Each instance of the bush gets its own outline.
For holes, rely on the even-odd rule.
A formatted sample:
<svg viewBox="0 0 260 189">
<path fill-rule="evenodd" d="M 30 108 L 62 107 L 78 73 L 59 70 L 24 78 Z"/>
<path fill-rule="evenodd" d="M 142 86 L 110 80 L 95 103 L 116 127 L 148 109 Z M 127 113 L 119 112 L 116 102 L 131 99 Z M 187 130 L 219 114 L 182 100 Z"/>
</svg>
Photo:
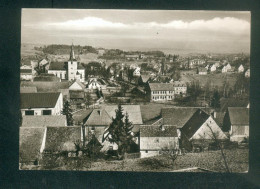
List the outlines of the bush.
<svg viewBox="0 0 260 189">
<path fill-rule="evenodd" d="M 140 163 L 139 163 L 140 165 L 150 169 L 157 169 L 163 167 L 168 167 L 164 161 L 154 158 L 144 158 L 146 159 L 142 159 Z"/>
</svg>

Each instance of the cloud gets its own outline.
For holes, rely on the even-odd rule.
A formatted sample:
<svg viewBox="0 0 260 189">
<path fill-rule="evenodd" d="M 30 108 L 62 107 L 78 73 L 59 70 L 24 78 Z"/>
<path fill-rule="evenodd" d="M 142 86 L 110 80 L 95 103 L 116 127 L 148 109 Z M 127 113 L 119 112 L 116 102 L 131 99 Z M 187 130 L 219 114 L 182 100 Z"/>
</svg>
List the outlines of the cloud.
<svg viewBox="0 0 260 189">
<path fill-rule="evenodd" d="M 175 30 L 198 31 L 210 31 L 227 33 L 242 34 L 249 34 L 250 30 L 250 23 L 244 20 L 232 17 L 226 17 L 222 18 L 216 17 L 210 20 L 195 20 L 190 22 L 186 22 L 181 20 L 173 20 L 167 23 L 149 22 L 144 23 L 140 22 L 132 23 L 133 24 L 126 23 L 114 22 L 106 20 L 101 18 L 95 17 L 86 17 L 82 19 L 73 20 L 69 20 L 64 22 L 46 23 L 42 23 L 37 26 L 47 30 L 55 29 L 60 30 L 80 30 L 84 31 L 93 30 L 109 30 L 114 29 L 127 30 L 131 29 L 135 31 L 142 29 L 154 29 L 158 30 L 163 29 Z M 35 27 L 35 25 L 23 25 L 26 27 Z"/>
</svg>

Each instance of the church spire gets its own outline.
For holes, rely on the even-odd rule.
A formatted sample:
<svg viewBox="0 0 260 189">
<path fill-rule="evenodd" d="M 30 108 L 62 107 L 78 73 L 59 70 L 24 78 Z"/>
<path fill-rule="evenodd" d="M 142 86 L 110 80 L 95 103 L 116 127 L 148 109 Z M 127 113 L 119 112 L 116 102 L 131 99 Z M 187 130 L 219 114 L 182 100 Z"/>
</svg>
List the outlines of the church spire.
<svg viewBox="0 0 260 189">
<path fill-rule="evenodd" d="M 76 60 L 74 52 L 74 49 L 73 42 L 71 46 L 70 59 L 71 61 Z"/>
</svg>

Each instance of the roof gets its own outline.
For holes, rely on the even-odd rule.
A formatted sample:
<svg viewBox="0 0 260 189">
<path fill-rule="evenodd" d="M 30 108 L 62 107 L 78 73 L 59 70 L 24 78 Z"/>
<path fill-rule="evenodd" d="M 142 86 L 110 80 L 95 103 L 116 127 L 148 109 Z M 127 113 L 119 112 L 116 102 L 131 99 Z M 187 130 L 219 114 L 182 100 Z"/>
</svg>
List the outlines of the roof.
<svg viewBox="0 0 260 189">
<path fill-rule="evenodd" d="M 133 123 L 132 124 L 136 125 L 143 124 L 141 112 L 140 105 L 122 105 L 123 111 L 124 114 L 128 113 L 129 117 L 129 121 Z M 103 107 L 111 118 L 116 116 L 115 110 L 119 108 L 118 107 L 117 105 L 108 105 Z"/>
<path fill-rule="evenodd" d="M 70 126 L 66 126 L 64 127 L 47 127 L 46 141 L 45 146 L 45 151 L 52 151 L 56 152 L 67 151 L 76 151 L 74 142 L 81 140 L 81 127 Z"/>
<path fill-rule="evenodd" d="M 23 116 L 22 121 L 22 127 L 39 127 L 56 126 L 67 126 L 66 116 L 64 115 L 43 115 L 41 116 Z"/>
<path fill-rule="evenodd" d="M 199 107 L 175 107 L 173 108 L 162 108 L 161 113 L 163 120 L 163 124 L 166 125 L 173 125 L 177 127 L 178 128 L 182 128 L 186 122 L 190 119 L 197 110 L 201 108 Z M 209 109 L 208 109 L 205 111 L 209 111 Z M 205 108 L 203 109 L 205 110 Z"/>
<path fill-rule="evenodd" d="M 142 80 L 144 83 L 148 81 L 149 80 L 151 76 L 149 75 L 141 75 Z"/>
<path fill-rule="evenodd" d="M 28 73 L 32 74 L 32 69 L 20 69 L 20 73 L 22 74 L 26 74 L 24 73 L 28 74 L 30 74 Z"/>
<path fill-rule="evenodd" d="M 177 132 L 177 128 L 174 126 L 163 126 L 164 129 L 160 129 L 162 128 L 159 126 L 143 125 L 141 126 L 140 127 L 140 137 L 178 137 Z"/>
<path fill-rule="evenodd" d="M 56 104 L 59 97 L 61 93 L 21 93 L 20 96 L 20 107 L 21 109 L 34 108 L 51 108 L 55 107 Z"/>
<path fill-rule="evenodd" d="M 149 83 L 150 89 L 153 91 L 157 90 L 161 91 L 165 91 L 174 90 L 174 88 L 173 84 L 169 83 Z"/>
<path fill-rule="evenodd" d="M 231 125 L 249 125 L 249 108 L 243 107 L 228 107 L 228 109 Z"/>
<path fill-rule="evenodd" d="M 39 82 L 41 81 L 35 82 L 29 82 L 21 81 L 21 87 L 36 87 L 38 92 L 59 92 L 60 89 L 68 89 L 69 87 L 69 83 L 68 81 L 56 82 L 47 82 L 43 81 Z"/>
<path fill-rule="evenodd" d="M 84 110 L 81 110 L 73 114 L 73 118 L 75 122 L 85 122 L 85 119 L 89 116 L 92 111 L 92 109 L 88 109 Z"/>
<path fill-rule="evenodd" d="M 173 83 L 174 87 L 186 87 L 187 86 L 185 82 L 181 81 L 174 81 Z"/>
<path fill-rule="evenodd" d="M 69 89 L 72 90 L 81 90 L 85 89 L 85 85 L 80 82 L 81 81 L 76 80 L 75 82 L 70 85 Z"/>
<path fill-rule="evenodd" d="M 63 62 L 51 62 L 50 65 L 49 70 L 64 70 L 65 72 L 66 68 L 66 64 Z"/>
<path fill-rule="evenodd" d="M 44 76 L 40 75 L 41 76 L 37 76 L 32 80 L 35 82 L 41 81 L 45 81 L 54 82 L 52 81 L 56 82 L 59 82 L 61 79 L 53 75 L 48 75 Z"/>
<path fill-rule="evenodd" d="M 207 69 L 205 68 L 198 68 L 199 72 L 207 72 Z"/>
<path fill-rule="evenodd" d="M 221 106 L 221 110 L 222 112 L 226 111 L 228 107 L 246 107 L 248 105 L 249 99 L 245 98 L 246 99 L 230 98 L 221 98 L 220 101 Z"/>
<path fill-rule="evenodd" d="M 37 157 L 40 151 L 44 135 L 45 128 L 32 128 L 20 127 L 19 140 L 19 152 L 20 158 L 19 156 L 21 162 L 30 162 L 36 160 Z"/>
<path fill-rule="evenodd" d="M 81 63 L 80 62 L 77 66 L 77 69 L 85 69 Z"/>
<path fill-rule="evenodd" d="M 85 96 L 84 91 L 70 90 L 69 93 L 71 99 L 83 99 Z"/>
<path fill-rule="evenodd" d="M 85 124 L 85 125 L 94 126 L 107 126 L 111 124 L 112 120 L 112 119 L 106 111 L 102 109 L 94 109 L 89 116 Z"/>
<path fill-rule="evenodd" d="M 201 110 L 198 109 L 192 116 L 185 124 L 182 128 L 182 133 L 184 133 L 186 137 L 191 138 L 202 125 L 210 116 L 210 115 Z"/>
<path fill-rule="evenodd" d="M 35 87 L 20 87 L 20 93 L 37 93 L 37 88 Z"/>
</svg>

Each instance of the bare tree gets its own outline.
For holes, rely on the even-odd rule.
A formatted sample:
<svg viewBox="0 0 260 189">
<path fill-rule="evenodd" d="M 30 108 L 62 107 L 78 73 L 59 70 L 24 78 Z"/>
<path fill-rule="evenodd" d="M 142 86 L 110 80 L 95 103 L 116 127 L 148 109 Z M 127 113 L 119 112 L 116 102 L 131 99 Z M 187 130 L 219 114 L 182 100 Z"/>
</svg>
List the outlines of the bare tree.
<svg viewBox="0 0 260 189">
<path fill-rule="evenodd" d="M 173 167 L 174 167 L 174 163 L 176 160 L 180 152 L 179 148 L 178 148 L 176 143 L 175 140 L 173 145 L 170 145 L 169 143 L 169 145 L 163 148 L 162 149 L 162 153 L 165 154 L 168 159 L 169 160 L 170 160 Z"/>
</svg>

